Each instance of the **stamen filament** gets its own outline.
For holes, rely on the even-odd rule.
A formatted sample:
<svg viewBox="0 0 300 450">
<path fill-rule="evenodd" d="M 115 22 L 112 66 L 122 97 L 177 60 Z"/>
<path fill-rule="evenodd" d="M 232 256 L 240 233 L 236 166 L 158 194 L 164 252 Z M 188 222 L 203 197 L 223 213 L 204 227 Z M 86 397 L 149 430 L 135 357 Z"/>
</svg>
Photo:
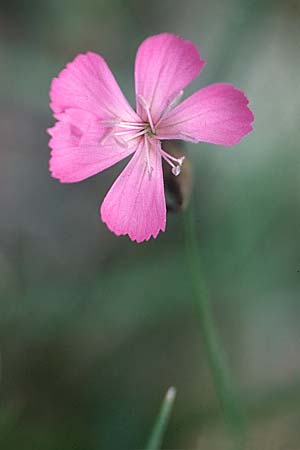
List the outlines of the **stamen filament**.
<svg viewBox="0 0 300 450">
<path fill-rule="evenodd" d="M 171 111 L 179 102 L 184 92 L 185 91 L 181 90 L 173 96 L 165 108 L 162 112 L 160 117 L 156 124 L 156 128 L 158 126 L 167 113 Z"/>
<path fill-rule="evenodd" d="M 139 95 L 137 95 L 137 98 L 140 104 L 144 109 L 147 115 L 151 129 L 152 133 L 155 134 L 155 129 L 151 114 L 150 110 L 150 106 L 146 101 L 143 96 Z"/>
<path fill-rule="evenodd" d="M 144 127 L 148 124 L 147 123 L 141 122 L 130 122 L 118 120 L 114 120 L 110 121 L 102 121 L 101 123 L 109 127 L 113 127 L 130 128 L 135 128 L 139 129 Z"/>
<path fill-rule="evenodd" d="M 178 176 L 180 174 L 182 165 L 185 158 L 185 156 L 179 157 L 181 158 L 176 158 L 167 153 L 162 149 L 160 149 L 161 154 L 163 158 L 172 168 L 172 173 L 176 176 Z M 174 162 L 176 163 L 178 164 L 174 164 Z"/>
<path fill-rule="evenodd" d="M 155 134 L 155 130 L 151 114 L 149 109 L 146 110 L 149 121 L 149 122 L 151 129 L 152 133 Z"/>
<path fill-rule="evenodd" d="M 153 170 L 153 168 L 151 167 L 150 154 L 150 149 L 149 142 L 147 138 L 147 136 L 145 136 L 146 153 L 146 155 L 147 167 L 149 176 L 150 178 Z"/>
<path fill-rule="evenodd" d="M 175 164 L 170 160 L 166 154 L 162 154 L 162 156 L 171 167 L 174 168 L 175 166 Z"/>
<path fill-rule="evenodd" d="M 115 137 L 116 136 L 121 136 L 123 135 L 132 134 L 133 131 L 138 131 L 141 129 L 136 129 L 138 130 L 129 130 L 121 131 L 113 133 Z"/>
<path fill-rule="evenodd" d="M 137 122 L 135 123 L 125 122 L 121 122 L 115 125 L 120 127 L 127 128 L 143 128 L 148 125 L 146 124 L 148 123 L 141 123 Z"/>
<path fill-rule="evenodd" d="M 179 158 L 174 157 L 168 153 L 167 153 L 162 149 L 161 148 L 160 152 L 171 160 L 178 163 L 180 165 L 182 165 L 185 158 L 185 156 L 183 156 Z"/>
<path fill-rule="evenodd" d="M 145 135 L 148 131 L 149 130 L 145 129 L 143 130 L 138 133 L 134 134 L 134 135 L 129 137 L 126 141 L 127 142 L 128 142 L 136 138 L 137 137 Z"/>
</svg>

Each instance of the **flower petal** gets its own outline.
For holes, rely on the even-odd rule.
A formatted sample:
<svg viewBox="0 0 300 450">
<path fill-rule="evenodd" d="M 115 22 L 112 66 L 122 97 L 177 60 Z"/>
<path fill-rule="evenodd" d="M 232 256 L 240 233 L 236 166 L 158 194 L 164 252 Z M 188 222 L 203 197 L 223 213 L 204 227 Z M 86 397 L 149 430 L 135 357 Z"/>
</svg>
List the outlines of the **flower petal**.
<svg viewBox="0 0 300 450">
<path fill-rule="evenodd" d="M 135 88 L 137 99 L 137 113 L 145 120 L 147 119 L 145 112 L 138 100 L 138 96 L 142 97 L 150 107 L 152 117 L 154 122 L 160 118 L 163 111 L 190 82 L 199 74 L 205 63 L 201 58 L 197 49 L 194 44 L 175 35 L 164 33 L 147 38 L 140 46 L 137 52 L 135 64 Z"/>
<path fill-rule="evenodd" d="M 103 119 L 122 118 L 122 120 L 136 120 L 137 116 L 125 98 L 108 66 L 102 57 L 89 51 L 87 54 L 80 54 L 60 72 L 59 76 L 52 81 L 50 93 L 51 101 L 50 106 L 55 113 L 62 112 L 69 108 L 78 108 L 93 113 L 99 118 Z"/>
<path fill-rule="evenodd" d="M 192 95 L 171 111 L 163 118 L 157 130 L 157 133 L 160 139 L 180 139 L 195 142 L 201 141 L 211 143 L 228 146 L 236 144 L 246 135 L 252 130 L 253 114 L 247 106 L 248 100 L 242 92 L 231 85 L 223 83 L 218 83 L 209 86 L 198 91 Z"/>
<path fill-rule="evenodd" d="M 89 177 L 113 165 L 133 152 L 135 148 L 125 148 L 120 146 L 111 138 L 105 138 L 108 129 L 101 125 L 94 115 L 78 109 L 70 109 L 65 112 L 55 115 L 59 120 L 54 127 L 48 130 L 51 137 L 49 145 L 52 149 L 50 163 L 50 170 L 53 177 L 58 179 L 62 182 L 77 182 Z"/>
<path fill-rule="evenodd" d="M 160 231 L 165 231 L 166 221 L 166 204 L 165 200 L 162 167 L 162 160 L 158 149 L 154 147 L 160 144 L 156 142 L 151 149 L 149 153 L 152 171 L 150 176 L 147 164 L 147 150 L 143 142 L 140 147 L 119 177 L 117 179 L 107 194 L 101 206 L 101 215 L 102 221 L 106 223 L 109 229 L 119 236 L 128 234 L 131 240 L 135 240 L 139 243 L 143 241 L 148 240 L 152 237 L 156 238 Z"/>
</svg>

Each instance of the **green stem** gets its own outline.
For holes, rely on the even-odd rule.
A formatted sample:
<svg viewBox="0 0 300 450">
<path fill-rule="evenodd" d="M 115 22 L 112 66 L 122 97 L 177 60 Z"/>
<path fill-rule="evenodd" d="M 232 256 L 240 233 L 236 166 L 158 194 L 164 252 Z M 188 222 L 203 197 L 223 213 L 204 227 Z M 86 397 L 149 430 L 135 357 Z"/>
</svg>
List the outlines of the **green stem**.
<svg viewBox="0 0 300 450">
<path fill-rule="evenodd" d="M 234 386 L 233 380 L 229 368 L 226 355 L 223 348 L 215 326 L 212 308 L 207 287 L 204 279 L 195 224 L 192 208 L 190 206 L 188 210 L 185 214 L 185 227 L 186 249 L 187 257 L 194 290 L 194 297 L 199 320 L 203 337 L 205 351 L 207 356 L 213 379 L 216 391 L 225 420 L 232 432 L 236 440 L 237 448 L 243 448 L 245 439 L 244 419 Z"/>
<path fill-rule="evenodd" d="M 161 447 L 162 441 L 169 421 L 176 395 L 176 388 L 172 387 L 168 389 L 168 390 L 163 401 L 160 412 L 158 416 L 151 435 L 145 450 L 159 450 Z"/>
</svg>

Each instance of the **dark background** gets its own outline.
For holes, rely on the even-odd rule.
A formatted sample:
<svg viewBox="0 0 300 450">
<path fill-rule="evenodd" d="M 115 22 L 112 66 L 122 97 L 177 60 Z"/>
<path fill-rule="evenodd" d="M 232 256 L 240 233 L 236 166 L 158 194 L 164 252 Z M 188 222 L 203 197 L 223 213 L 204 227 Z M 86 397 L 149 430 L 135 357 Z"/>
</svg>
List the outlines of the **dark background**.
<svg viewBox="0 0 300 450">
<path fill-rule="evenodd" d="M 299 132 L 300 6 L 299 1 L 195 0 L 154 0 L 147 2 L 132 0 L 26 0 L 0 0 L 0 13 L 0 317 L 1 382 L 0 387 L 0 447 L 6 450 L 83 450 L 144 448 L 164 393 L 171 384 L 178 388 L 178 396 L 165 442 L 167 449 L 228 449 L 228 435 L 221 416 L 193 304 L 193 293 L 184 244 L 183 214 L 174 214 L 168 218 L 167 232 L 157 239 L 141 245 L 130 242 L 127 237 L 117 238 L 99 221 L 98 207 L 123 164 L 78 184 L 64 185 L 51 178 L 48 171 L 49 148 L 46 128 L 52 125 L 48 94 L 51 79 L 78 53 L 93 50 L 105 57 L 128 98 L 133 102 L 133 67 L 136 48 L 146 36 L 165 31 L 176 33 L 195 42 L 207 63 L 204 71 L 186 93 L 216 81 L 231 82 L 247 93 L 256 118 L 254 132 L 234 148 L 228 149 L 206 144 L 187 145 L 194 174 L 194 211 L 203 267 L 220 332 L 248 418 L 248 449 L 300 449 L 300 355 L 300 303 L 300 171 Z"/>
</svg>

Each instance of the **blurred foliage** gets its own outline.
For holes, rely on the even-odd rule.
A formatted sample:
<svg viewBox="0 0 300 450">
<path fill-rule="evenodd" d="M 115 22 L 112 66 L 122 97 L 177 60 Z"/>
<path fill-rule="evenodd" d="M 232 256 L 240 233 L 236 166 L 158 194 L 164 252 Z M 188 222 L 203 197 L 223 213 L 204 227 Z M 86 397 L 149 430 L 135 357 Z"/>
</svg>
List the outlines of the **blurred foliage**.
<svg viewBox="0 0 300 450">
<path fill-rule="evenodd" d="M 186 93 L 215 81 L 229 81 L 246 91 L 256 116 L 255 131 L 237 147 L 225 149 L 203 144 L 186 146 L 194 174 L 195 219 L 204 271 L 221 335 L 247 412 L 249 449 L 291 449 L 300 447 L 299 319 L 300 247 L 299 175 L 300 171 L 299 132 L 300 7 L 298 1 L 216 0 L 174 0 L 142 2 L 136 0 L 40 1 L 2 0 L 0 6 L 0 130 L 1 134 L 0 197 L 0 337 L 1 367 L 0 446 L 6 450 L 119 449 L 142 448 L 147 440 L 162 397 L 168 386 L 176 385 L 178 396 L 165 441 L 165 448 L 228 448 L 229 437 L 224 429 L 193 306 L 193 292 L 184 247 L 182 214 L 169 215 L 167 233 L 146 244 L 137 245 L 109 233 L 98 217 L 98 205 L 122 165 L 76 185 L 61 185 L 50 177 L 48 171 L 48 138 L 45 131 L 52 121 L 48 105 L 49 83 L 62 67 L 78 53 L 89 49 L 99 52 L 107 59 L 128 98 L 133 99 L 133 66 L 136 47 L 145 36 L 163 31 L 174 32 L 194 41 L 207 61 L 206 69 Z"/>
</svg>

